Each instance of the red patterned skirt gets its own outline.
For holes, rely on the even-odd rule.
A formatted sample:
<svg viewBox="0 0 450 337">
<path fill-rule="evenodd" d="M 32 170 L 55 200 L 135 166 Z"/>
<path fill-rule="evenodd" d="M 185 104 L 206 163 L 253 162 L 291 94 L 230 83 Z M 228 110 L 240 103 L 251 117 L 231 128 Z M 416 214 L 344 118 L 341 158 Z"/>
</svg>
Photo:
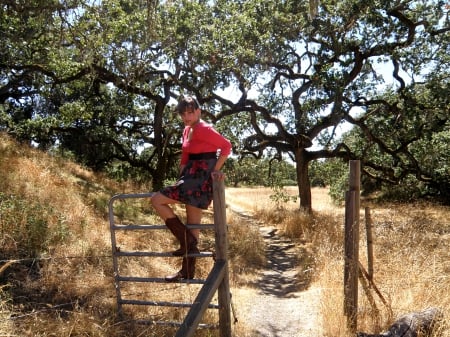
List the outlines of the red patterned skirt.
<svg viewBox="0 0 450 337">
<path fill-rule="evenodd" d="M 213 196 L 212 178 L 211 175 L 217 160 L 216 153 L 209 153 L 191 154 L 187 163 L 183 170 L 179 179 L 174 185 L 165 187 L 160 190 L 162 194 L 171 199 L 179 201 L 181 203 L 190 205 L 202 209 L 207 209 L 211 203 Z"/>
</svg>

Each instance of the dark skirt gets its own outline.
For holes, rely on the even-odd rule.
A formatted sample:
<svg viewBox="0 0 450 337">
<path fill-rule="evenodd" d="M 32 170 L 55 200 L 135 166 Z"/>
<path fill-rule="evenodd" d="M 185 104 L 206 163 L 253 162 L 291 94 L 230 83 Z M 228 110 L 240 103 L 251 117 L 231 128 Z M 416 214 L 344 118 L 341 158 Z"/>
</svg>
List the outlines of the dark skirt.
<svg viewBox="0 0 450 337">
<path fill-rule="evenodd" d="M 179 201 L 181 203 L 193 206 L 202 209 L 207 209 L 211 203 L 213 196 L 213 191 L 211 174 L 213 170 L 217 160 L 216 156 L 209 155 L 209 153 L 204 156 L 200 155 L 191 155 L 181 174 L 181 176 L 174 186 L 168 186 L 160 190 L 160 193 L 171 199 Z"/>
</svg>

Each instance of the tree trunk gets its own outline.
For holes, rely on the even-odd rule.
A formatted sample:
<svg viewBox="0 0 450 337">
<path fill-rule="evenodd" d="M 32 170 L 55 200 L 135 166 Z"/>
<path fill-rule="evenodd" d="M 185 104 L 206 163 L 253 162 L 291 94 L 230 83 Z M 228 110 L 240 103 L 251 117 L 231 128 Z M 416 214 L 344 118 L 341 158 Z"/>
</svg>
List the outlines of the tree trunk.
<svg viewBox="0 0 450 337">
<path fill-rule="evenodd" d="M 300 148 L 295 151 L 296 164 L 297 182 L 299 192 L 300 204 L 300 209 L 310 213 L 312 212 L 311 187 L 310 184 L 308 167 L 309 163 L 306 150 L 302 148 Z"/>
<path fill-rule="evenodd" d="M 152 186 L 153 190 L 158 190 L 163 187 L 163 183 L 166 178 L 167 168 L 167 158 L 165 157 L 166 149 L 163 131 L 163 121 L 164 107 L 165 105 L 161 102 L 157 102 L 160 103 L 156 105 L 154 115 L 154 143 L 155 149 L 157 153 L 156 160 L 156 169 L 152 173 Z"/>
</svg>

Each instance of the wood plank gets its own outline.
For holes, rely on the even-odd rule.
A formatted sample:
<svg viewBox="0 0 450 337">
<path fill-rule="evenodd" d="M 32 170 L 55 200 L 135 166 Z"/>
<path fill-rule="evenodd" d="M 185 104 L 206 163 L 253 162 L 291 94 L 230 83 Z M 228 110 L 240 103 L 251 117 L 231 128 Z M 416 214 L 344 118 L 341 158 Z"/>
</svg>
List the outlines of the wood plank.
<svg viewBox="0 0 450 337">
<path fill-rule="evenodd" d="M 176 335 L 176 337 L 191 337 L 193 336 L 200 321 L 212 298 L 222 281 L 224 274 L 226 265 L 226 261 L 222 260 L 217 260 L 207 278 L 205 283 L 195 299 L 191 308 Z"/>
</svg>

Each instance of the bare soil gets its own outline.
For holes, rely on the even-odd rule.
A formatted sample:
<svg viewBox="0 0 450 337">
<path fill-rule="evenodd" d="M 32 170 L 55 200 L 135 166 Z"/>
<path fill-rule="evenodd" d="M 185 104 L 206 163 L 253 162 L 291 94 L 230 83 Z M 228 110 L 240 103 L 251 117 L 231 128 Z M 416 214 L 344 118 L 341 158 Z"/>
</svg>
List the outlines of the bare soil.
<svg viewBox="0 0 450 337">
<path fill-rule="evenodd" d="M 253 225 L 258 226 L 266 244 L 266 257 L 267 261 L 266 268 L 260 270 L 254 282 L 247 287 L 233 290 L 233 297 L 238 304 L 235 309 L 237 319 L 244 324 L 252 337 L 302 337 L 321 336 L 320 315 L 320 290 L 310 284 L 310 270 L 305 269 L 305 265 L 301 263 L 303 253 L 307 253 L 287 238 L 280 236 L 278 228 L 265 226 L 253 221 Z M 252 222 L 252 216 L 232 207 L 231 211 L 243 218 L 248 222 Z M 240 298 L 246 299 L 244 302 Z"/>
</svg>

